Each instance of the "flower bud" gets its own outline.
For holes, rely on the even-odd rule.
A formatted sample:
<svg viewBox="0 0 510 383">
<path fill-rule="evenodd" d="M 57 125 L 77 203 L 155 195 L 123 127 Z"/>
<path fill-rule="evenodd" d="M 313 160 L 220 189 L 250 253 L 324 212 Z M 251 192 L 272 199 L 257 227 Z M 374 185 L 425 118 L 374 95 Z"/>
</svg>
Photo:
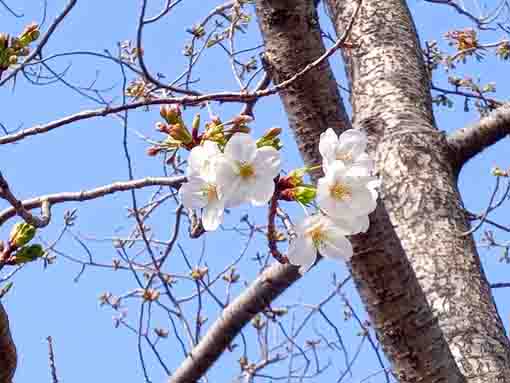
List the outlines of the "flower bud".
<svg viewBox="0 0 510 383">
<path fill-rule="evenodd" d="M 253 119 L 251 116 L 247 115 L 239 115 L 235 117 L 234 117 L 232 121 L 232 123 L 234 126 L 243 125 L 247 124 L 253 121 Z"/>
<path fill-rule="evenodd" d="M 301 168 L 292 170 L 287 176 L 280 178 L 278 185 L 279 190 L 283 190 L 300 186 L 305 182 L 303 178 L 309 168 L 305 168 Z"/>
<path fill-rule="evenodd" d="M 18 248 L 23 246 L 33 239 L 36 233 L 36 228 L 28 223 L 23 222 L 15 225 L 12 229 L 10 234 L 9 241 L 10 245 L 14 247 L 18 247 Z"/>
<path fill-rule="evenodd" d="M 244 133 L 248 134 L 252 131 L 251 130 L 249 127 L 245 126 L 237 126 L 233 128 L 229 131 L 233 134 L 236 133 Z"/>
<path fill-rule="evenodd" d="M 163 105 L 160 109 L 160 116 L 166 120 L 168 124 L 172 125 L 180 123 L 182 123 L 182 114 L 179 106 L 177 105 Z"/>
<path fill-rule="evenodd" d="M 201 119 L 200 114 L 196 114 L 193 119 L 192 124 L 192 130 L 191 135 L 192 133 L 193 140 L 198 141 L 199 132 L 200 124 Z"/>
<path fill-rule="evenodd" d="M 273 139 L 277 137 L 281 134 L 282 130 L 282 129 L 277 127 L 273 127 L 266 131 L 262 137 L 266 139 Z"/>
<path fill-rule="evenodd" d="M 33 244 L 35 245 L 27 246 L 23 247 L 15 253 L 14 260 L 14 264 L 18 265 L 24 263 L 31 262 L 43 256 L 44 252 L 43 247 L 39 244 Z"/>
<path fill-rule="evenodd" d="M 277 150 L 281 150 L 282 146 L 281 142 L 278 136 L 279 136 L 281 132 L 281 128 L 274 127 L 265 132 L 263 136 L 257 140 L 257 147 L 259 148 L 264 146 L 268 146 L 273 147 Z"/>
<path fill-rule="evenodd" d="M 158 155 L 158 154 L 161 150 L 161 148 L 154 146 L 150 147 L 149 147 L 146 152 L 148 156 L 154 156 Z"/>
<path fill-rule="evenodd" d="M 40 33 L 38 29 L 38 24 L 34 23 L 30 23 L 32 24 L 27 25 L 21 34 L 18 38 L 19 42 L 22 47 L 24 47 L 38 39 L 40 35 Z"/>
<path fill-rule="evenodd" d="M 280 194 L 280 199 L 288 201 L 295 201 L 299 202 L 304 205 L 308 205 L 315 199 L 316 195 L 316 189 L 311 186 L 299 186 L 294 188 L 283 190 Z"/>
<path fill-rule="evenodd" d="M 172 138 L 185 144 L 189 144 L 193 141 L 192 137 L 190 133 L 187 129 L 186 127 L 179 123 L 175 124 L 170 127 L 168 133 Z"/>
<path fill-rule="evenodd" d="M 6 48 L 8 44 L 9 36 L 5 33 L 0 33 L 0 51 Z"/>
<path fill-rule="evenodd" d="M 494 167 L 492 170 L 492 175 L 499 177 L 509 177 L 509 172 L 507 171 L 505 171 L 498 167 Z"/>
<path fill-rule="evenodd" d="M 155 129 L 160 132 L 169 134 L 169 129 L 168 125 L 162 122 L 157 122 L 155 125 Z"/>
<path fill-rule="evenodd" d="M 144 290 L 142 295 L 144 300 L 150 302 L 155 301 L 160 297 L 160 293 L 159 291 L 154 289 L 149 288 Z"/>
</svg>

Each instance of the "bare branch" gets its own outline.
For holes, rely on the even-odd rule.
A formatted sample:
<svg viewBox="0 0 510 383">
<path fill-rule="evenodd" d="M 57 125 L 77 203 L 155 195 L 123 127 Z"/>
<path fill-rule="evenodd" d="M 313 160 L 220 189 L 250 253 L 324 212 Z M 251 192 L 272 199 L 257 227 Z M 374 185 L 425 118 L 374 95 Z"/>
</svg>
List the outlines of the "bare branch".
<svg viewBox="0 0 510 383">
<path fill-rule="evenodd" d="M 4 85 L 8 81 L 12 78 L 30 62 L 35 58 L 41 54 L 42 50 L 48 41 L 51 36 L 59 25 L 69 13 L 76 4 L 78 0 L 70 0 L 62 12 L 61 12 L 50 26 L 47 31 L 42 37 L 39 44 L 34 50 L 24 61 L 24 62 L 12 71 L 7 74 L 0 82 L 0 86 Z"/>
<path fill-rule="evenodd" d="M 164 98 L 134 102 L 133 103 L 80 112 L 49 123 L 44 125 L 40 125 L 25 129 L 15 133 L 0 137 L 0 145 L 15 142 L 30 136 L 47 132 L 77 121 L 98 117 L 103 117 L 108 115 L 151 105 L 176 104 L 190 106 L 195 106 L 207 101 L 249 103 L 259 98 L 270 96 L 288 88 L 295 82 L 300 80 L 310 71 L 318 67 L 344 44 L 348 36 L 346 33 L 331 47 L 315 60 L 296 73 L 291 77 L 268 89 L 261 89 L 251 93 L 247 92 L 221 92 L 206 94 L 201 94 L 194 96 L 186 96 L 171 98 Z M 259 87 L 263 86 L 266 82 L 265 78 Z"/>
<path fill-rule="evenodd" d="M 38 228 L 46 227 L 50 221 L 51 217 L 50 207 L 47 201 L 43 200 L 41 205 L 43 212 L 41 218 L 34 216 L 23 206 L 22 202 L 17 199 L 11 191 L 7 182 L 0 171 L 0 197 L 8 201 L 12 206 L 17 215 L 21 216 L 26 222 Z"/>
<path fill-rule="evenodd" d="M 38 207 L 42 207 L 44 203 L 51 205 L 67 202 L 80 202 L 95 199 L 121 191 L 127 191 L 152 186 L 169 186 L 177 188 L 187 179 L 182 175 L 181 177 L 151 177 L 125 182 L 117 182 L 86 191 L 76 192 L 64 192 L 42 196 L 26 200 L 21 202 L 23 209 L 30 210 Z M 0 212 L 0 226 L 17 213 L 15 208 L 11 207 Z"/>
<path fill-rule="evenodd" d="M 224 310 L 219 318 L 186 359 L 170 378 L 169 383 L 185 383 L 197 381 L 205 372 L 219 357 L 230 344 L 243 327 L 258 313 L 263 311 L 269 304 L 292 284 L 301 277 L 296 266 L 278 264 L 274 264 L 268 268 L 236 299 Z"/>
<path fill-rule="evenodd" d="M 448 144 L 455 153 L 456 165 L 459 171 L 466 162 L 487 148 L 510 134 L 510 104 L 505 104 L 500 107 L 476 123 L 464 128 L 458 130 L 452 133 L 448 138 Z"/>
</svg>

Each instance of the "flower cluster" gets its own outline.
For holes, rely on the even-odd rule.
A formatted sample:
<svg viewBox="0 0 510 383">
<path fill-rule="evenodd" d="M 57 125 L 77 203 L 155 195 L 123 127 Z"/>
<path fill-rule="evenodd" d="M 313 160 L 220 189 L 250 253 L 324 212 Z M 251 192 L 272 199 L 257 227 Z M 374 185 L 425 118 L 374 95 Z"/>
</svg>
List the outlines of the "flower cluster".
<svg viewBox="0 0 510 383">
<path fill-rule="evenodd" d="M 338 137 L 331 128 L 320 136 L 319 150 L 322 156 L 323 162 L 322 167 L 326 175 L 318 180 L 316 197 L 319 207 L 319 211 L 303 220 L 296 228 L 297 237 L 290 243 L 287 256 L 291 263 L 300 266 L 300 272 L 305 273 L 314 263 L 318 253 L 328 258 L 348 260 L 353 255 L 352 245 L 345 236 L 367 231 L 369 225 L 368 214 L 375 210 L 378 194 L 376 190 L 378 183 L 377 179 L 372 175 L 374 171 L 374 161 L 366 154 L 367 137 L 362 131 L 353 129 L 345 131 Z"/>
<path fill-rule="evenodd" d="M 270 209 L 274 211 L 278 200 L 294 201 L 307 206 L 315 199 L 319 207 L 317 212 L 309 216 L 296 226 L 296 236 L 290 243 L 287 256 L 290 263 L 300 266 L 300 271 L 305 272 L 314 264 L 318 252 L 328 258 L 349 259 L 353 251 L 347 236 L 367 231 L 369 224 L 368 215 L 375 210 L 377 197 L 377 180 L 373 175 L 375 162 L 366 154 L 367 138 L 363 131 L 350 129 L 338 137 L 331 128 L 320 136 L 319 150 L 323 158 L 322 166 L 325 176 L 319 179 L 317 187 L 304 183 L 304 175 L 310 168 L 298 169 L 288 173 L 285 177 L 277 178 L 280 172 L 280 129 L 274 127 L 257 140 L 248 135 L 249 129 L 244 124 L 248 121 L 235 119 L 228 123 L 214 122 L 207 124 L 204 134 L 198 134 L 198 122 L 194 122 L 192 132 L 188 132 L 177 109 L 167 109 L 162 114 L 168 124 L 167 133 L 179 146 L 191 150 L 188 158 L 187 181 L 179 190 L 180 198 L 184 207 L 190 209 L 202 209 L 202 224 L 206 231 L 213 231 L 222 223 L 225 209 L 248 203 L 261 207 L 271 201 Z M 225 129 L 226 124 L 232 124 L 232 129 Z M 271 235 L 269 227 L 267 236 L 271 241 Z"/>
<path fill-rule="evenodd" d="M 245 202 L 249 202 L 256 206 L 262 206 L 270 200 L 275 191 L 274 178 L 280 173 L 280 153 L 272 146 L 257 145 L 256 141 L 247 133 L 235 133 L 230 137 L 222 152 L 217 142 L 206 140 L 200 145 L 193 148 L 190 153 L 188 160 L 188 182 L 182 185 L 179 192 L 184 208 L 203 208 L 202 219 L 205 230 L 210 231 L 215 230 L 223 220 L 224 208 L 238 206 Z"/>
</svg>

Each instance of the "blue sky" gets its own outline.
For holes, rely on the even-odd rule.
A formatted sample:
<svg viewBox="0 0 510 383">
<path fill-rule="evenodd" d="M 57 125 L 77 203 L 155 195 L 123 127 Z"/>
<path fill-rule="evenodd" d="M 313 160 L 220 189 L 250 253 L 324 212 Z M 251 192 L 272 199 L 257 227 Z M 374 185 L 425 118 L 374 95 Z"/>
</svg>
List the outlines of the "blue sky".
<svg viewBox="0 0 510 383">
<path fill-rule="evenodd" d="M 118 296 L 136 287 L 131 274 L 88 267 L 77 284 L 73 280 L 80 268 L 59 256 L 56 263 L 44 270 L 41 263 L 31 264 L 14 277 L 14 287 L 3 301 L 10 316 L 13 333 L 20 355 L 15 383 L 50 380 L 45 339 L 49 334 L 54 338 L 58 372 L 61 379 L 78 383 L 93 380 L 134 382 L 143 380 L 134 337 L 127 329 L 113 327 L 111 309 L 98 307 L 98 296 L 107 290 Z M 0 152 L 0 169 L 18 197 L 25 198 L 63 191 L 79 191 L 129 178 L 122 144 L 123 128 L 116 118 L 98 118 L 73 124 L 44 135 L 29 138 L 17 144 L 3 146 Z M 73 51 L 116 52 L 118 41 L 134 39 L 139 9 L 138 1 L 80 1 L 45 48 L 46 55 Z M 41 86 L 30 84 L 20 75 L 14 87 L 10 84 L 0 89 L 0 122 L 9 129 L 26 128 L 87 109 L 94 109 L 99 106 L 60 83 Z M 103 239 L 128 233 L 133 223 L 126 220 L 126 209 L 131 203 L 129 192 L 83 204 L 68 204 L 54 207 L 52 224 L 42 231 L 40 239 L 50 243 L 56 238 L 63 224 L 62 217 L 66 209 L 78 208 L 78 218 L 73 232 L 83 238 L 97 261 L 108 263 L 117 256 L 111 242 Z M 165 73 L 170 80 L 178 76 L 187 63 L 181 52 L 190 35 L 184 30 L 202 18 L 220 2 L 206 0 L 199 3 L 185 0 L 171 15 L 145 29 L 145 58 L 152 71 Z M 467 207 L 476 212 L 484 209 L 494 184 L 490 170 L 495 164 L 508 168 L 508 138 L 469 163 L 461 174 L 460 187 Z M 115 103 L 120 103 L 121 74 L 118 65 L 86 55 L 57 58 L 49 62 L 55 70 L 66 70 L 66 80 L 84 87 L 91 84 L 102 89 L 114 88 L 109 94 Z M 188 240 L 184 226 L 181 244 L 193 262 L 198 262 L 202 249 L 206 249 L 206 261 L 211 271 L 220 271 L 238 255 L 246 239 L 231 231 L 214 233 L 197 240 Z M 158 108 L 129 113 L 128 146 L 134 161 L 135 178 L 162 174 L 161 161 L 144 155 L 147 145 L 138 134 L 157 139 L 158 135 L 152 127 L 159 118 Z M 329 293 L 332 273 L 342 280 L 347 274 L 345 267 L 332 262 L 323 262 L 282 297 L 276 305 L 302 302 L 316 303 Z M 410 4 L 422 40 L 441 39 L 442 34 L 451 28 L 471 26 L 446 7 L 433 6 L 422 1 L 412 0 Z M 288 124 L 278 98 L 273 96 L 258 102 L 254 127 L 255 136 L 273 125 L 284 128 L 285 151 L 283 168 L 289 170 L 302 164 L 287 128 Z M 203 91 L 237 89 L 228 62 L 220 48 L 211 48 L 197 67 L 198 88 Z M 43 1 L 24 0 L 7 2 L 16 10 L 24 13 L 24 18 L 14 18 L 0 6 L 0 32 L 19 33 L 27 23 L 42 19 Z M 481 65 L 460 65 L 457 74 L 469 73 L 485 82 L 503 80 L 508 64 L 489 58 Z M 464 113 L 460 98 L 453 109 L 437 109 L 436 116 L 440 130 L 451 131 L 477 119 L 476 111 Z M 255 277 L 257 268 L 251 258 L 266 248 L 264 237 L 256 235 L 240 265 L 242 283 L 233 288 L 232 295 L 237 295 Z M 326 307 L 328 314 L 338 319 L 338 325 L 351 354 L 355 352 L 359 339 L 354 321 L 343 321 L 343 308 L 339 300 Z M 168 238 L 174 223 L 174 204 L 164 204 L 151 221 L 159 238 Z M 237 355 L 226 355 L 211 371 L 211 381 L 232 381 L 238 374 Z M 481 250 L 482 259 L 490 281 L 504 282 L 509 269 L 498 262 L 498 254 Z M 372 352 L 365 351 L 347 381 L 355 382 L 378 369 Z M 176 340 L 171 337 L 161 342 L 161 351 L 170 368 L 178 366 L 183 357 Z M 88 254 L 72 236 L 66 235 L 57 248 L 60 252 L 84 259 Z M 226 218 L 225 227 L 234 227 L 245 212 L 262 225 L 265 212 L 246 207 Z M 260 41 L 256 23 L 252 23 L 238 44 L 245 47 L 258 45 Z M 227 118 L 238 112 L 240 106 L 211 104 L 212 111 Z M 495 291 L 503 322 L 508 326 L 509 303 L 503 300 L 505 291 Z M 48 0 L 46 26 L 63 7 L 64 1 Z M 220 310 L 211 298 L 205 297 L 205 312 L 211 324 Z M 184 273 L 188 269 L 177 251 L 172 257 L 169 270 Z M 164 373 L 149 356 L 151 378 L 155 382 L 164 381 Z M 343 360 L 317 381 L 325 382 L 338 375 L 343 366 Z M 351 285 L 344 292 L 362 315 L 359 300 Z M 331 58 L 338 80 L 345 84 L 339 57 Z M 176 287 L 177 293 L 185 295 L 193 291 L 193 284 L 183 283 Z M 137 305 L 127 302 L 128 318 L 136 323 Z M 154 14 L 165 4 L 164 0 L 150 2 L 149 14 Z M 208 111 L 203 109 L 183 112 L 188 122 L 197 111 L 206 119 Z M 331 336 L 333 330 L 318 319 L 314 325 Z M 165 316 L 155 313 L 155 321 L 162 327 L 168 327 Z M 500 99 L 509 98 L 502 82 L 497 94 Z M 136 193 L 141 202 L 152 195 L 150 190 Z M 504 223 L 505 214 L 503 209 L 491 217 Z M 0 228 L 0 239 L 7 236 L 10 225 Z M 495 33 L 487 35 L 488 43 L 503 37 Z M 439 72 L 435 82 L 445 85 L 445 76 Z M 245 332 L 250 342 L 254 340 L 252 329 Z M 289 208 L 299 218 L 299 209 Z M 222 284 L 215 292 L 225 291 Z M 331 358 L 337 358 L 342 354 L 334 353 Z M 192 313 L 194 305 L 187 306 Z M 384 381 L 380 376 L 374 382 Z"/>
</svg>

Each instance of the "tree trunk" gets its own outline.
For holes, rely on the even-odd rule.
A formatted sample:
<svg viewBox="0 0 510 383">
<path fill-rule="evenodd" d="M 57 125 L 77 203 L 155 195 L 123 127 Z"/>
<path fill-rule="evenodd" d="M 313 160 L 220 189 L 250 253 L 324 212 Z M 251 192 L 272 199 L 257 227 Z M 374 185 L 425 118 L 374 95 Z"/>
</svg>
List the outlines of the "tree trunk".
<svg viewBox="0 0 510 383">
<path fill-rule="evenodd" d="M 351 266 L 352 274 L 383 347 L 401 382 L 464 382 L 433 315 L 390 222 L 382 203 L 371 217 L 371 227 L 369 233 L 353 238 L 355 253 Z M 256 4 L 257 15 L 265 44 L 265 57 L 270 75 L 275 83 L 281 83 L 325 52 L 319 28 L 316 11 L 311 0 L 292 1 L 258 0 Z M 311 71 L 302 81 L 298 81 L 280 94 L 302 156 L 309 166 L 321 163 L 318 147 L 319 135 L 331 126 L 339 132 L 349 128 L 336 83 L 328 63 L 324 63 L 320 68 Z"/>
<path fill-rule="evenodd" d="M 364 0 L 359 17 L 354 26 L 350 41 L 355 47 L 343 51 L 352 93 L 353 120 L 369 132 L 370 136 L 378 141 L 378 169 L 383 181 L 382 198 L 398 237 L 445 335 L 447 341 L 460 369 L 469 382 L 510 382 L 510 346 L 479 259 L 473 237 L 465 234 L 469 228 L 457 184 L 458 169 L 454 152 L 443 134 L 437 130 L 432 110 L 429 79 L 426 72 L 416 30 L 406 3 L 402 0 Z M 338 34 L 342 34 L 359 2 L 354 0 L 328 0 L 329 9 Z M 382 232 L 380 238 L 384 239 L 386 233 Z"/>
<path fill-rule="evenodd" d="M 11 383 L 17 363 L 17 356 L 15 347 L 11 336 L 7 314 L 1 302 L 0 303 L 0 383 Z"/>
</svg>

